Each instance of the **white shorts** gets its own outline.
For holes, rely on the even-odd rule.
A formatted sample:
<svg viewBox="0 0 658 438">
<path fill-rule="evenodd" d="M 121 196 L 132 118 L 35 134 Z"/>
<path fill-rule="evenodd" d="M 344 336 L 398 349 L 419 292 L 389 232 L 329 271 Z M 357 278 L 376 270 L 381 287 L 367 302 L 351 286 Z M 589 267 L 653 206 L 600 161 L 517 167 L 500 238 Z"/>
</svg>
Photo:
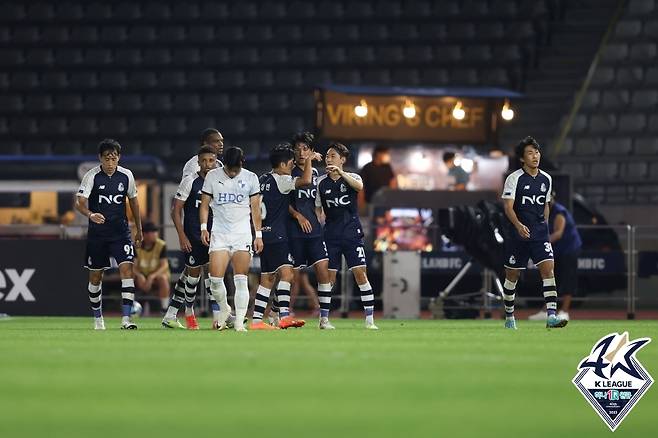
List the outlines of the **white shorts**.
<svg viewBox="0 0 658 438">
<path fill-rule="evenodd" d="M 246 251 L 252 254 L 252 237 L 251 233 L 223 234 L 212 232 L 210 241 L 209 252 L 220 251 L 227 251 L 232 254 L 238 251 Z"/>
</svg>

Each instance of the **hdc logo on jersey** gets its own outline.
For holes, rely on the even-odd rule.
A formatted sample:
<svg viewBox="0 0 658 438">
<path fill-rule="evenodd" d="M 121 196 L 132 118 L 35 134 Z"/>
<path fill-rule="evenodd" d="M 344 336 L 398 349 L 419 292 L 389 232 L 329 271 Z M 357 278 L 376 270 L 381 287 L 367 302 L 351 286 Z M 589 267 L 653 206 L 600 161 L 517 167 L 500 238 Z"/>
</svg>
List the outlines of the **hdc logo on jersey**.
<svg viewBox="0 0 658 438">
<path fill-rule="evenodd" d="M 101 195 L 103 194 L 99 195 L 99 203 L 101 203 L 105 202 L 109 204 L 121 204 L 123 199 L 124 194 L 112 195 Z"/>
<path fill-rule="evenodd" d="M 235 203 L 241 203 L 245 199 L 245 195 L 241 194 L 229 193 L 218 193 L 216 197 L 216 201 L 218 204 Z"/>
<path fill-rule="evenodd" d="M 606 335 L 597 342 L 592 349 L 590 355 L 583 359 L 578 368 L 579 372 L 573 379 L 573 383 L 613 432 L 653 383 L 653 379 L 636 358 L 637 351 L 650 342 L 651 338 L 640 338 L 629 342 L 627 331 L 622 334 L 614 333 Z"/>
<path fill-rule="evenodd" d="M 522 205 L 526 205 L 526 201 L 531 204 L 533 205 L 537 204 L 540 205 L 544 205 L 546 201 L 546 196 L 544 195 L 535 195 L 529 196 L 525 195 L 523 196 L 522 197 Z"/>
<path fill-rule="evenodd" d="M 344 195 L 338 198 L 330 199 L 326 200 L 328 208 L 329 207 L 337 207 L 340 205 L 345 206 L 350 205 L 349 195 Z"/>
</svg>

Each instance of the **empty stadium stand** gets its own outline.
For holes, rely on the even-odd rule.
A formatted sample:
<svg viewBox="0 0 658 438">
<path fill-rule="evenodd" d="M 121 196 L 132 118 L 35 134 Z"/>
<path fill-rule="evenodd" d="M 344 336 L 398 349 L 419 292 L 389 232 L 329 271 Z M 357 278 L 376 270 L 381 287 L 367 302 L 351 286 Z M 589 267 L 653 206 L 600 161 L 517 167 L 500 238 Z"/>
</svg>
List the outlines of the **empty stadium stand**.
<svg viewBox="0 0 658 438">
<path fill-rule="evenodd" d="M 197 0 L 185 1 L 68 1 L 3 2 L 0 6 L 0 154 L 89 154 L 100 137 L 116 137 L 126 146 L 126 153 L 156 155 L 175 167 L 197 146 L 196 137 L 205 126 L 219 126 L 230 144 L 242 145 L 254 156 L 293 131 L 313 125 L 313 87 L 323 83 L 375 85 L 485 85 L 525 90 L 528 73 L 539 63 L 538 52 L 551 42 L 551 26 L 565 15 L 565 0 L 446 0 L 383 0 L 259 1 Z M 628 121 L 630 130 L 637 121 Z"/>
<path fill-rule="evenodd" d="M 658 200 L 658 91 L 657 43 L 658 39 L 658 3 L 654 0 L 630 0 L 605 47 L 599 64 L 559 157 L 560 167 L 567 170 L 575 177 L 574 186 L 584 195 L 595 202 L 607 204 L 655 204 Z"/>
</svg>

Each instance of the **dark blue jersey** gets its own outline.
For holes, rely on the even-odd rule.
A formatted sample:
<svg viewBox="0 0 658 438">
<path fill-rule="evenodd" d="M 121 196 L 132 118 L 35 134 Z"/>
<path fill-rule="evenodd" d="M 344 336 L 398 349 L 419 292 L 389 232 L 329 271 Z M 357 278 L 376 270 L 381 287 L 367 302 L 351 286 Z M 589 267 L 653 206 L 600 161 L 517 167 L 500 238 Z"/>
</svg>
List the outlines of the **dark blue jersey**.
<svg viewBox="0 0 658 438">
<path fill-rule="evenodd" d="M 316 206 L 321 206 L 326 217 L 325 230 L 324 229 L 325 240 L 361 239 L 363 236 L 363 230 L 358 215 L 357 192 L 341 177 L 335 181 L 326 175 L 322 175 L 318 180 L 317 188 L 318 194 L 316 201 Z M 351 173 L 349 175 L 361 182 L 361 177 L 357 174 Z"/>
<path fill-rule="evenodd" d="M 91 169 L 84 175 L 77 195 L 88 199 L 88 209 L 94 213 L 101 213 L 105 219 L 104 224 L 97 224 L 89 220 L 88 238 L 110 241 L 130 238 L 130 231 L 126 214 L 126 196 L 131 199 L 137 197 L 137 192 L 134 178 L 132 172 L 125 168 L 118 166 L 116 170 L 111 176 L 106 174 L 99 165 Z"/>
<path fill-rule="evenodd" d="M 539 170 L 537 175 L 534 177 L 527 173 L 522 168 L 508 175 L 504 185 L 502 199 L 514 199 L 514 204 L 513 208 L 519 221 L 529 229 L 530 233 L 530 240 L 548 241 L 548 227 L 546 219 L 544 216 L 544 208 L 547 202 L 550 202 L 550 195 L 552 188 L 552 180 L 549 174 L 543 171 Z M 517 238 L 522 239 L 515 229 L 511 234 Z"/>
<path fill-rule="evenodd" d="M 185 235 L 191 240 L 201 241 L 200 234 L 200 224 L 199 207 L 201 204 L 202 189 L 204 182 L 204 178 L 196 172 L 183 178 L 181 182 L 174 198 L 184 202 L 184 219 L 183 224 Z M 209 208 L 208 223 L 208 231 L 212 230 L 212 210 Z"/>
<path fill-rule="evenodd" d="M 565 219 L 565 228 L 561 238 L 558 240 L 552 243 L 552 246 L 556 257 L 567 254 L 572 254 L 580 250 L 582 246 L 582 241 L 577 229 L 573 217 L 569 211 L 561 204 L 554 202 L 552 204 L 549 216 L 549 233 L 554 232 L 554 227 L 555 217 L 558 215 L 563 215 Z"/>
<path fill-rule="evenodd" d="M 295 188 L 295 179 L 290 175 L 281 175 L 271 172 L 262 175 L 259 179 L 262 198 L 262 211 L 263 215 L 262 219 L 263 239 L 264 244 L 280 242 L 287 242 L 287 235 L 290 199 L 289 195 Z"/>
<path fill-rule="evenodd" d="M 316 204 L 318 174 L 317 170 L 313 168 L 312 173 L 312 183 L 306 186 L 301 187 L 291 192 L 291 203 L 294 209 L 304 216 L 310 223 L 312 227 L 311 233 L 305 233 L 301 228 L 297 220 L 291 217 L 289 218 L 290 222 L 290 238 L 314 238 L 322 236 L 322 228 L 315 212 Z M 292 176 L 301 178 L 303 175 L 303 170 L 296 166 L 292 172 Z"/>
</svg>

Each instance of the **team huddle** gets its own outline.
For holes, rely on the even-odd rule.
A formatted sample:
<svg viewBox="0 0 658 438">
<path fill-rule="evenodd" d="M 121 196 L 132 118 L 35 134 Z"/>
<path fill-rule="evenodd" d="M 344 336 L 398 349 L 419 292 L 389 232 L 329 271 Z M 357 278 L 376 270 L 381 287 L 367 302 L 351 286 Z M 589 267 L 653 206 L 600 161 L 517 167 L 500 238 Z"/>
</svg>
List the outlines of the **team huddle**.
<svg viewBox="0 0 658 438">
<path fill-rule="evenodd" d="M 271 171 L 259 177 L 244 167 L 244 152 L 236 146 L 223 150 L 223 138 L 217 129 L 207 129 L 202 135 L 202 145 L 198 153 L 187 162 L 172 207 L 172 218 L 178 234 L 181 249 L 186 255 L 185 269 L 177 283 L 162 323 L 163 327 L 200 329 L 193 309 L 202 269 L 206 268 L 205 285 L 213 315 L 213 328 L 220 330 L 233 328 L 237 331 L 248 331 L 245 325 L 250 299 L 247 278 L 253 253 L 260 255 L 261 270 L 260 283 L 256 294 L 250 330 L 272 330 L 303 326 L 306 322 L 290 316 L 290 289 L 296 271 L 308 267 L 315 269 L 320 306 L 319 329 L 335 329 L 329 320 L 332 287 L 343 256 L 359 287 L 367 329 L 376 330 L 373 318 L 374 295 L 367 277 L 363 230 L 358 216 L 357 193 L 364 188 L 359 175 L 343 171 L 343 167 L 349 155 L 347 147 L 339 143 L 330 143 L 325 158 L 326 174 L 320 176 L 312 164 L 323 159 L 314 151 L 312 134 L 304 132 L 295 135 L 290 142 L 277 145 L 270 152 Z M 116 260 L 121 278 L 122 300 L 122 329 L 137 329 L 131 317 L 135 286 L 132 274 L 134 254 L 126 212 L 126 200 L 130 205 L 136 228 L 135 245 L 140 246 L 142 235 L 135 183 L 131 171 L 118 165 L 122 147 L 116 141 L 105 139 L 99 145 L 100 165 L 90 170 L 83 178 L 75 208 L 89 218 L 86 264 L 89 274 L 88 291 L 96 329 L 105 329 L 102 313 L 102 272 L 109 267 L 111 257 Z M 234 313 L 229 304 L 224 277 L 230 264 L 232 268 L 234 288 Z M 264 312 L 274 288 L 269 324 L 263 321 Z M 186 327 L 178 321 L 178 314 L 184 304 Z"/>
</svg>

